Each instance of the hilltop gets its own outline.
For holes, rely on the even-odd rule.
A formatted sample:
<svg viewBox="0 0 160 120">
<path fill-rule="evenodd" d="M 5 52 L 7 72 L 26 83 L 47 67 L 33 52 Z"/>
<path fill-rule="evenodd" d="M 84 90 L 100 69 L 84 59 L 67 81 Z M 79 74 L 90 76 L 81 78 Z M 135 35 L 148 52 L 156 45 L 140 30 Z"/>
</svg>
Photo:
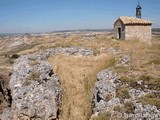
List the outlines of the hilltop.
<svg viewBox="0 0 160 120">
<path fill-rule="evenodd" d="M 62 31 L 34 34 L 23 34 L 0 36 L 0 61 L 1 85 L 1 111 L 3 120 L 12 118 L 17 119 L 21 119 L 25 118 L 32 119 L 38 119 L 40 117 L 44 119 L 58 119 L 63 120 L 67 119 L 72 120 L 78 119 L 83 120 L 93 119 L 102 120 L 111 118 L 117 120 L 117 114 L 121 114 L 124 120 L 127 115 L 140 113 L 143 114 L 147 114 L 150 118 L 151 114 L 158 115 L 160 111 L 160 104 L 159 106 L 160 98 L 159 92 L 160 80 L 160 39 L 158 30 L 154 30 L 151 46 L 140 42 L 136 39 L 131 41 L 119 41 L 114 39 L 112 30 L 81 30 L 77 31 Z M 43 114 L 44 110 L 49 111 L 49 114 Z M 36 107 L 32 107 L 33 101 L 34 101 Z M 43 108 L 42 111 L 37 112 L 39 108 Z M 33 88 L 33 92 L 29 90 Z M 139 119 L 144 118 L 140 116 Z M 50 99 L 55 98 L 53 101 Z M 159 119 L 159 116 L 155 118 Z"/>
</svg>

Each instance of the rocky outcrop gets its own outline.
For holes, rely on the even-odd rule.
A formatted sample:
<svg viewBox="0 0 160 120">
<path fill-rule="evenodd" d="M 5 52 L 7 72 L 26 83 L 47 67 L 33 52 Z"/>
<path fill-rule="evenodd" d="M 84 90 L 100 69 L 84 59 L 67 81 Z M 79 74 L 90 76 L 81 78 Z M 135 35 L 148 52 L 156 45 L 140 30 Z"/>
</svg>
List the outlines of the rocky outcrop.
<svg viewBox="0 0 160 120">
<path fill-rule="evenodd" d="M 60 105 L 61 105 L 61 91 L 59 78 L 54 73 L 50 64 L 42 57 L 38 55 L 33 57 L 33 55 L 24 55 L 17 59 L 14 65 L 13 66 L 13 73 L 9 84 L 11 91 L 12 101 L 11 108 L 6 109 L 3 111 L 2 120 L 10 119 L 15 120 L 20 119 L 41 119 L 46 120 L 51 119 L 55 119 L 58 117 Z"/>
<path fill-rule="evenodd" d="M 11 94 L 12 102 L 11 107 L 5 108 L 2 115 L 1 119 L 4 120 L 15 120 L 30 119 L 39 120 L 37 119 L 46 120 L 53 120 L 58 119 L 59 111 L 61 104 L 61 92 L 60 81 L 58 77 L 54 72 L 51 66 L 47 61 L 47 58 L 52 55 L 65 54 L 65 55 L 86 56 L 91 56 L 93 55 L 93 51 L 89 48 L 73 47 L 66 48 L 58 47 L 59 48 L 54 48 L 43 51 L 38 52 L 38 53 L 23 55 L 17 59 L 13 66 L 13 72 L 10 81 L 9 86 L 11 90 Z"/>
<path fill-rule="evenodd" d="M 60 47 L 48 49 L 44 51 L 40 51 L 36 53 L 32 54 L 29 54 L 30 58 L 34 60 L 40 60 L 38 59 L 42 60 L 40 59 L 46 60 L 46 58 L 48 58 L 50 56 L 54 55 L 58 55 L 62 54 L 67 55 L 82 56 L 86 56 L 85 57 L 89 56 L 93 56 L 93 54 L 94 54 L 92 49 L 90 48 L 86 48 L 74 46 L 72 47 L 68 47 L 66 48 Z"/>
<path fill-rule="evenodd" d="M 97 74 L 97 80 L 95 84 L 93 95 L 93 102 L 92 100 L 93 106 L 92 104 L 93 108 L 93 112 L 95 113 L 100 112 L 112 111 L 114 107 L 115 106 L 119 104 L 120 104 L 120 102 L 119 98 L 116 98 L 116 86 L 115 82 L 117 82 L 119 77 L 118 76 L 117 74 L 112 73 L 112 69 L 107 69 L 102 71 Z"/>
<path fill-rule="evenodd" d="M 135 116 L 134 117 L 130 117 L 134 120 L 138 120 L 136 119 L 141 120 L 145 120 L 143 119 L 148 120 L 159 120 L 160 118 L 160 110 L 158 110 L 156 106 L 148 104 L 146 105 L 142 105 L 141 103 L 137 103 L 135 104 L 135 108 L 134 112 Z"/>
<path fill-rule="evenodd" d="M 52 55 L 63 54 L 71 55 L 80 56 L 92 56 L 93 54 L 93 50 L 90 48 L 86 48 L 76 46 L 65 48 L 60 47 L 48 50 L 50 51 Z"/>
<path fill-rule="evenodd" d="M 137 89 L 132 87 L 127 84 L 127 85 L 120 80 L 120 74 L 114 73 L 113 74 L 114 68 L 115 67 L 110 68 L 102 71 L 97 74 L 97 80 L 94 87 L 93 93 L 92 106 L 93 114 L 90 119 L 95 119 L 98 115 L 109 112 L 111 115 L 110 114 L 110 119 L 122 119 L 141 120 L 159 120 L 160 118 L 160 110 L 154 105 L 152 105 L 148 104 L 144 105 L 138 100 L 142 97 L 143 97 L 148 94 L 155 95 L 155 94 L 159 94 L 159 91 L 146 89 Z M 119 62 L 114 66 L 128 66 L 131 59 L 130 55 L 124 54 L 126 55 L 119 55 L 123 57 L 119 58 L 118 52 L 113 48 L 109 48 L 108 51 L 109 53 L 119 60 Z M 137 85 L 142 85 L 144 81 L 141 80 L 137 81 Z M 120 91 L 119 93 L 117 92 Z"/>
</svg>

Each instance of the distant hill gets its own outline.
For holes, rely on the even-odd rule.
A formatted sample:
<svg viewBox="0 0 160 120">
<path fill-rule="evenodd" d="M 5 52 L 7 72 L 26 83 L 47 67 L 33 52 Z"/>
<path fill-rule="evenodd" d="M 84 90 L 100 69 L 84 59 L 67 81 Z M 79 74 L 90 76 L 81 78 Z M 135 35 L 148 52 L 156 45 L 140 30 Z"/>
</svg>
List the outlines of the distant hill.
<svg viewBox="0 0 160 120">
<path fill-rule="evenodd" d="M 160 28 L 152 28 L 152 32 L 160 32 Z"/>
<path fill-rule="evenodd" d="M 50 33 L 63 32 L 106 32 L 104 31 L 108 32 L 112 32 L 114 30 L 112 29 L 81 29 L 79 30 L 64 30 L 56 31 L 48 32 L 46 33 Z"/>
<path fill-rule="evenodd" d="M 81 29 L 79 30 L 62 30 L 58 31 L 44 32 L 40 32 L 34 33 L 32 34 L 37 34 L 50 33 L 56 33 L 63 32 L 61 33 L 66 32 L 113 32 L 113 29 Z M 29 35 L 33 33 L 0 33 L 0 37 L 12 36 L 19 35 Z"/>
<path fill-rule="evenodd" d="M 0 37 L 13 36 L 18 35 L 22 35 L 22 33 L 0 33 Z"/>
<path fill-rule="evenodd" d="M 152 31 L 153 35 L 157 35 L 160 36 L 160 28 L 153 28 Z"/>
</svg>

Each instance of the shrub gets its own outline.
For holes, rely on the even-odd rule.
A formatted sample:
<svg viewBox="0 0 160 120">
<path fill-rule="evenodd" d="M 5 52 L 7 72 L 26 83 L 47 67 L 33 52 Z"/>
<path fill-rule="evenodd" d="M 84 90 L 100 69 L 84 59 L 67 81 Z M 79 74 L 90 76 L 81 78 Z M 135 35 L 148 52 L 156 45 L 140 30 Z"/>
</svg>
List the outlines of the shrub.
<svg viewBox="0 0 160 120">
<path fill-rule="evenodd" d="M 119 90 L 118 90 L 116 94 L 117 98 L 118 97 L 123 101 L 125 99 L 126 99 L 130 98 L 129 91 L 127 88 L 123 88 Z"/>
</svg>

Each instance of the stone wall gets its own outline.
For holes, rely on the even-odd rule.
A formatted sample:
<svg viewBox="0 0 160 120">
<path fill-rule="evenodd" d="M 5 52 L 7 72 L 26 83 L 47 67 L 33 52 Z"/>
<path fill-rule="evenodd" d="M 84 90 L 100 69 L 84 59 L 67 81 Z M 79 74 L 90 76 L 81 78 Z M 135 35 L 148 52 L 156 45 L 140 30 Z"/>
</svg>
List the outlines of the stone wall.
<svg viewBox="0 0 160 120">
<path fill-rule="evenodd" d="M 136 38 L 141 39 L 139 40 L 148 44 L 151 44 L 151 26 L 147 26 L 137 25 L 133 25 L 131 26 L 125 26 L 125 40 L 128 40 Z"/>
<path fill-rule="evenodd" d="M 117 20 L 119 21 L 115 22 L 114 27 L 114 35 L 116 39 L 132 40 L 133 39 L 140 39 L 141 42 L 144 42 L 148 44 L 151 44 L 151 35 L 152 37 L 151 29 L 151 25 L 124 25 L 122 21 L 121 20 Z M 121 38 L 119 38 L 119 33 L 118 29 L 120 28 L 121 30 Z"/>
</svg>

